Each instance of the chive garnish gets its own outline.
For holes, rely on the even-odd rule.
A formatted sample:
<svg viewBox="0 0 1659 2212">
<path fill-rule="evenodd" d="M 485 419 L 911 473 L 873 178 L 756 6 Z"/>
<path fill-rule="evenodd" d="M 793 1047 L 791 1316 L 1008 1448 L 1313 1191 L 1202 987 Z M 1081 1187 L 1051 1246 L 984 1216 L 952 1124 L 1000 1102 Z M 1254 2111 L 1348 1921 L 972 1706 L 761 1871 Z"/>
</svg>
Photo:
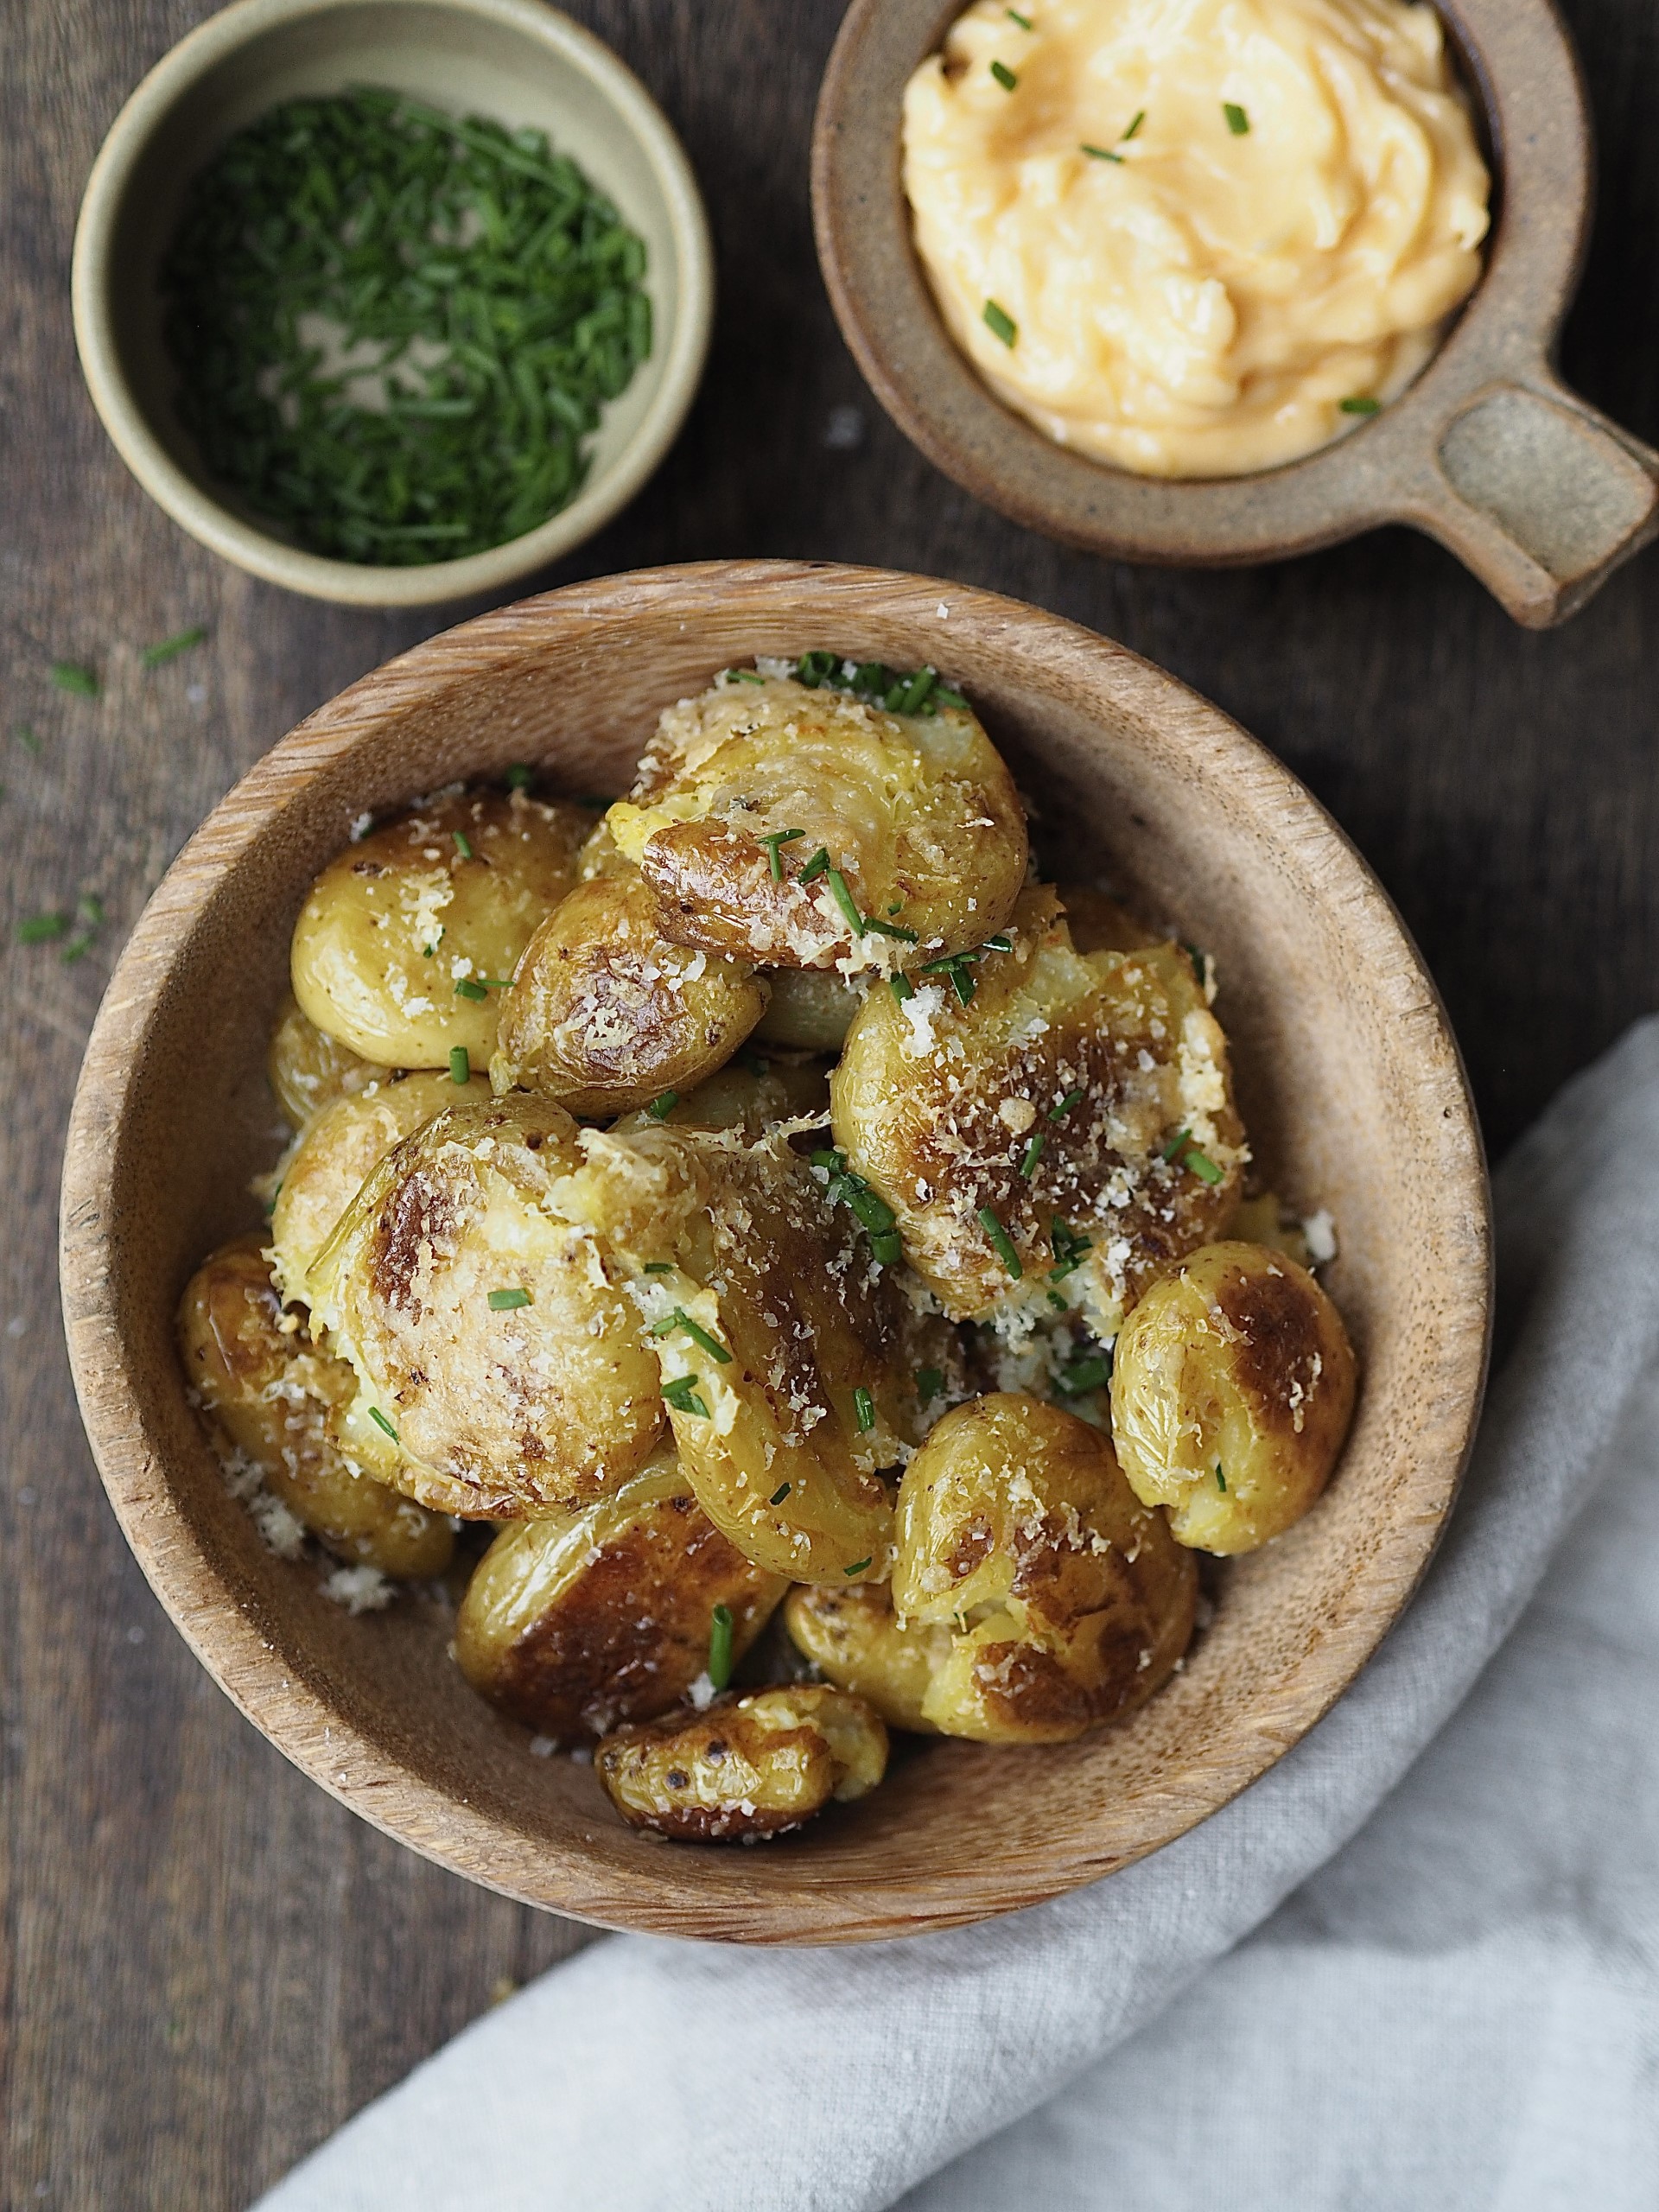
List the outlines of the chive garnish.
<svg viewBox="0 0 1659 2212">
<path fill-rule="evenodd" d="M 532 771 L 527 765 L 521 763 L 512 763 L 505 769 L 505 780 L 509 789 L 514 791 L 520 791 L 528 787 L 532 779 Z"/>
<path fill-rule="evenodd" d="M 474 849 L 466 834 L 458 829 L 452 832 L 453 840 L 458 855 L 462 861 L 471 861 L 474 856 Z"/>
<path fill-rule="evenodd" d="M 1091 1248 L 1091 1240 L 1071 1230 L 1058 1215 L 1052 1218 L 1050 1242 L 1056 1265 L 1048 1271 L 1051 1284 L 1064 1281 L 1081 1266 L 1083 1259 Z"/>
<path fill-rule="evenodd" d="M 682 1308 L 676 1307 L 671 1314 L 652 1325 L 650 1333 L 654 1337 L 664 1336 L 677 1329 L 688 1336 L 719 1363 L 730 1363 L 733 1355 L 721 1342 L 685 1313 Z"/>
<path fill-rule="evenodd" d="M 1014 949 L 1012 940 L 1005 934 L 999 933 L 984 939 L 982 949 L 1005 953 L 1011 953 Z"/>
<path fill-rule="evenodd" d="M 1011 92 L 1017 87 L 1018 75 L 999 60 L 995 60 L 989 64 L 991 75 L 1005 92 Z"/>
<path fill-rule="evenodd" d="M 488 990 L 485 983 L 471 978 L 462 978 L 456 981 L 454 987 L 454 995 L 474 1003 L 487 1001 Z"/>
<path fill-rule="evenodd" d="M 1343 398 L 1338 404 L 1339 410 L 1351 416 L 1370 416 L 1381 411 L 1381 402 L 1373 397 L 1357 395 Z"/>
<path fill-rule="evenodd" d="M 29 944 L 57 941 L 66 935 L 70 926 L 68 917 L 61 913 L 41 913 L 26 919 L 18 925 L 16 934 L 18 943 Z"/>
<path fill-rule="evenodd" d="M 1217 1487 L 1221 1492 L 1225 1493 L 1227 1489 L 1225 1478 L 1221 1466 L 1218 1463 L 1215 1468 L 1215 1476 Z"/>
<path fill-rule="evenodd" d="M 372 1406 L 369 1409 L 369 1414 L 372 1421 L 395 1443 L 399 1441 L 398 1430 L 379 1408 Z"/>
<path fill-rule="evenodd" d="M 1165 1164 L 1174 1161 L 1192 1140 L 1191 1127 L 1183 1127 L 1161 1154 L 1160 1158 Z"/>
<path fill-rule="evenodd" d="M 1184 1156 L 1181 1164 L 1207 1185 L 1213 1186 L 1219 1185 L 1224 1179 L 1225 1171 L 1200 1151 L 1190 1150 Z"/>
<path fill-rule="evenodd" d="M 915 989 L 909 979 L 901 970 L 893 974 L 888 979 L 889 988 L 895 1001 L 902 1003 L 915 997 Z"/>
<path fill-rule="evenodd" d="M 918 933 L 913 930 L 874 916 L 862 917 L 860 925 L 861 932 L 878 934 L 893 940 L 913 944 L 919 942 Z"/>
<path fill-rule="evenodd" d="M 1120 143 L 1126 143 L 1135 138 L 1139 132 L 1146 118 L 1147 111 L 1143 109 L 1137 111 L 1126 130 L 1122 132 Z"/>
<path fill-rule="evenodd" d="M 964 712 L 969 711 L 969 702 L 963 694 L 940 684 L 936 690 L 933 696 L 935 700 L 950 707 Z"/>
<path fill-rule="evenodd" d="M 783 844 L 799 839 L 806 833 L 803 830 L 793 829 L 765 835 L 760 841 L 768 850 L 771 879 L 776 882 L 784 880 L 780 849 Z"/>
<path fill-rule="evenodd" d="M 710 1418 L 709 1407 L 697 1394 L 696 1386 L 700 1378 L 694 1374 L 678 1377 L 664 1386 L 663 1395 L 665 1402 L 677 1411 L 704 1418 Z"/>
<path fill-rule="evenodd" d="M 1081 149 L 1086 156 L 1122 165 L 1126 158 L 1122 155 L 1085 142 L 1081 144 Z"/>
<path fill-rule="evenodd" d="M 988 1205 L 978 1208 L 976 1217 L 989 1243 L 996 1252 L 1011 1278 L 1017 1281 L 1022 1278 L 1024 1270 L 1019 1254 L 1007 1230 L 994 1210 Z"/>
<path fill-rule="evenodd" d="M 872 1563 L 872 1554 L 853 1563 L 843 1569 L 844 1577 L 850 1577 L 859 1573 L 868 1568 Z"/>
<path fill-rule="evenodd" d="M 1070 1113 L 1075 1106 L 1083 1101 L 1086 1094 L 1084 1089 L 1078 1087 L 1069 1091 L 1048 1110 L 1048 1117 L 1051 1121 L 1058 1122 Z"/>
<path fill-rule="evenodd" d="M 1022 1178 L 1028 1179 L 1033 1177 L 1045 1147 L 1045 1138 L 1039 1132 L 1030 1139 L 1020 1164 L 1019 1172 Z"/>
<path fill-rule="evenodd" d="M 531 1305 L 531 1296 L 529 1291 L 522 1287 L 511 1287 L 493 1290 L 488 1293 L 486 1302 L 490 1310 L 499 1312 L 514 1310 Z"/>
<path fill-rule="evenodd" d="M 642 1272 L 653 1274 L 672 1273 L 672 1263 L 664 1262 L 645 1262 Z"/>
<path fill-rule="evenodd" d="M 1250 128 L 1249 122 L 1245 110 L 1238 104 L 1224 102 L 1224 112 L 1230 132 L 1235 136 L 1249 135 Z"/>
<path fill-rule="evenodd" d="M 50 671 L 53 682 L 60 689 L 78 696 L 91 699 L 99 699 L 102 694 L 102 685 L 95 671 L 86 664 L 67 661 L 56 661 L 52 664 Z"/>
<path fill-rule="evenodd" d="M 867 1387 L 861 1385 L 855 1388 L 853 1395 L 856 1422 L 861 1433 L 868 1433 L 875 1425 L 875 1409 L 872 1394 Z"/>
<path fill-rule="evenodd" d="M 734 1617 L 729 1607 L 721 1602 L 713 1607 L 707 1672 L 710 1681 L 716 1691 L 723 1690 L 729 1682 L 733 1669 Z"/>
<path fill-rule="evenodd" d="M 1084 1355 L 1070 1363 L 1054 1376 L 1058 1386 L 1067 1395 L 1078 1395 L 1099 1389 L 1110 1380 L 1111 1363 L 1109 1357 L 1103 1354 Z"/>
<path fill-rule="evenodd" d="M 768 1502 L 773 1507 L 780 1505 L 791 1494 L 792 1484 L 786 1480 L 771 1496 Z"/>
<path fill-rule="evenodd" d="M 1012 8 L 1007 8 L 1005 11 L 1009 19 L 1015 22 L 1019 27 L 1029 33 L 1033 28 L 1031 19 Z"/>
<path fill-rule="evenodd" d="M 918 714 L 922 711 L 938 683 L 938 672 L 931 666 L 923 666 L 906 680 L 902 678 L 903 689 L 895 711 L 909 715 Z"/>
<path fill-rule="evenodd" d="M 930 1402 L 942 1392 L 944 1379 L 943 1371 L 936 1368 L 927 1367 L 918 1370 L 915 1377 L 917 1393 L 919 1402 L 925 1405 Z"/>
<path fill-rule="evenodd" d="M 741 681 L 763 685 L 766 678 L 760 671 L 747 669 L 729 668 L 721 672 L 725 681 Z"/>
<path fill-rule="evenodd" d="M 801 656 L 795 664 L 794 677 L 804 688 L 817 689 L 829 683 L 841 667 L 840 657 L 824 649 L 814 649 Z"/>
<path fill-rule="evenodd" d="M 661 1094 L 643 1109 L 652 1118 L 663 1122 L 678 1103 L 680 1095 L 677 1090 L 670 1090 Z"/>
<path fill-rule="evenodd" d="M 448 1057 L 449 1071 L 452 1083 L 457 1085 L 465 1085 L 470 1081 L 471 1071 L 468 1052 L 465 1046 L 456 1046 L 451 1049 Z"/>
<path fill-rule="evenodd" d="M 1007 346 L 1012 349 L 1017 342 L 1018 328 L 1016 322 L 995 300 L 987 300 L 983 310 L 983 321 L 995 335 Z"/>
<path fill-rule="evenodd" d="M 830 864 L 827 849 L 821 845 L 809 859 L 800 872 L 798 880 L 803 885 L 810 883 L 829 869 Z"/>
<path fill-rule="evenodd" d="M 871 1237 L 872 1255 L 878 1263 L 884 1267 L 898 1265 L 902 1258 L 902 1242 L 896 1230 L 874 1233 Z"/>
<path fill-rule="evenodd" d="M 1067 1300 L 1061 1293 L 1051 1287 L 1046 1294 L 1047 1301 L 1052 1307 L 1059 1312 L 1066 1312 L 1070 1310 Z"/>
<path fill-rule="evenodd" d="M 141 664 L 145 670 L 151 671 L 160 667 L 205 641 L 208 633 L 205 626 L 198 624 L 144 649 L 141 655 Z"/>
<path fill-rule="evenodd" d="M 866 925 L 856 903 L 853 899 L 844 877 L 839 869 L 832 868 L 827 871 L 827 882 L 832 896 L 855 937 L 863 932 Z"/>
</svg>

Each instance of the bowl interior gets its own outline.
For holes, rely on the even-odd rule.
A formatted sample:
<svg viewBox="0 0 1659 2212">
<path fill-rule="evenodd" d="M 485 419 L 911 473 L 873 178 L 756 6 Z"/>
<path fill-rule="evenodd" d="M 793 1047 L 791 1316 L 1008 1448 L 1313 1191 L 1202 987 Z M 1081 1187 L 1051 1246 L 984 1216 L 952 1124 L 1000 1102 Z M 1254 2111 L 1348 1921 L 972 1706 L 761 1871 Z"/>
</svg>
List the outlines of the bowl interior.
<svg viewBox="0 0 1659 2212">
<path fill-rule="evenodd" d="M 471 6 L 449 0 L 317 0 L 311 5 L 232 10 L 249 25 L 239 39 L 222 33 L 223 18 L 203 28 L 224 50 L 183 79 L 176 97 L 159 99 L 143 130 L 135 130 L 97 278 L 112 365 L 134 418 L 129 426 L 194 493 L 250 532 L 285 547 L 289 534 L 208 474 L 174 405 L 175 378 L 162 338 L 158 272 L 190 182 L 230 136 L 290 98 L 338 93 L 359 84 L 388 86 L 457 115 L 478 113 L 511 127 L 534 126 L 575 161 L 646 242 L 653 348 L 623 394 L 604 409 L 584 488 L 563 512 L 516 543 L 512 575 L 547 561 L 594 528 L 613 511 L 612 479 L 683 372 L 684 322 L 703 312 L 696 294 L 707 278 L 689 254 L 684 199 L 696 192 L 664 159 L 668 131 L 639 87 L 598 44 L 550 10 L 518 4 Z M 347 596 L 352 578 L 378 580 L 372 597 L 445 595 L 421 586 L 436 577 L 449 594 L 465 586 L 437 575 L 499 563 L 505 548 L 420 569 L 371 569 L 306 554 L 307 562 L 334 572 L 339 596 Z"/>
<path fill-rule="evenodd" d="M 652 573 L 563 591 L 479 619 L 364 679 L 287 738 L 228 798 L 174 866 L 124 955 L 87 1054 L 66 1167 L 64 1274 L 73 1359 L 93 1447 L 136 1553 L 175 1618 L 224 1687 L 291 1758 L 356 1809 L 450 1866 L 527 1899 L 610 1923 L 752 1940 L 849 1940 L 980 1917 L 1095 1878 L 1168 1840 L 1231 1797 L 1313 1724 L 1362 1664 L 1421 1574 L 1455 1488 L 1480 1392 L 1487 1318 L 1485 1176 L 1459 1065 L 1433 990 L 1384 894 L 1315 803 L 1267 753 L 1173 678 L 1058 618 L 956 587 L 872 572 L 758 564 Z M 1328 1496 L 1285 1538 L 1223 1572 L 1217 1615 L 1169 1687 L 1128 1723 L 1058 1749 L 1003 1751 L 953 1743 L 906 1751 L 881 1789 L 778 1847 L 664 1849 L 622 1828 L 587 1767 L 530 1755 L 528 1734 L 474 1697 L 447 1654 L 450 1617 L 435 1599 L 404 1598 L 386 1615 L 353 1619 L 320 1594 L 318 1568 L 273 1558 L 226 1490 L 187 1400 L 171 1333 L 180 1289 L 210 1247 L 258 1219 L 246 1187 L 282 1141 L 262 1065 L 293 922 L 308 883 L 362 811 L 525 759 L 571 793 L 622 790 L 660 708 L 747 655 L 826 646 L 903 665 L 931 659 L 969 690 L 1030 797 L 1045 862 L 1110 882 L 1216 955 L 1251 1136 L 1274 1186 L 1303 1210 L 1332 1209 L 1342 1249 L 1328 1279 L 1359 1347 L 1364 1380 L 1355 1431 Z"/>
</svg>

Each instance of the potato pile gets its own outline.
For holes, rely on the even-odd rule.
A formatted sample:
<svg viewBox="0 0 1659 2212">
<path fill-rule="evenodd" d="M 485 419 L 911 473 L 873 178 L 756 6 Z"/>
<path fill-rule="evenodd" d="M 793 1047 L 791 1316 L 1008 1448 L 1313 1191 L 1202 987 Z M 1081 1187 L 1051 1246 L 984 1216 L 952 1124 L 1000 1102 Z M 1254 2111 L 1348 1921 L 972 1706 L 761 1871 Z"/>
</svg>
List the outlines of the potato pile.
<svg viewBox="0 0 1659 2212">
<path fill-rule="evenodd" d="M 1151 933 L 1102 893 L 1039 880 L 1018 791 L 975 714 L 930 668 L 904 675 L 820 652 L 732 670 L 663 715 L 628 798 L 605 811 L 532 795 L 524 769 L 501 791 L 448 790 L 361 834 L 319 876 L 298 922 L 270 1077 L 296 1135 L 273 1176 L 270 1228 L 211 1256 L 184 1293 L 179 1330 L 190 1383 L 238 1478 L 340 1560 L 352 1591 L 448 1574 L 460 1594 L 453 1649 L 467 1681 L 543 1739 L 587 1746 L 622 1818 L 666 1836 L 707 1840 L 771 1837 L 882 1779 L 891 1728 L 1000 1744 L 1062 1743 L 1135 1710 L 1181 1664 L 1199 1603 L 1196 1550 L 1237 1554 L 1281 1534 L 1319 1497 L 1347 1433 L 1356 1365 L 1342 1323 L 1268 1196 L 1245 1193 L 1249 1156 L 1207 961 Z"/>
</svg>

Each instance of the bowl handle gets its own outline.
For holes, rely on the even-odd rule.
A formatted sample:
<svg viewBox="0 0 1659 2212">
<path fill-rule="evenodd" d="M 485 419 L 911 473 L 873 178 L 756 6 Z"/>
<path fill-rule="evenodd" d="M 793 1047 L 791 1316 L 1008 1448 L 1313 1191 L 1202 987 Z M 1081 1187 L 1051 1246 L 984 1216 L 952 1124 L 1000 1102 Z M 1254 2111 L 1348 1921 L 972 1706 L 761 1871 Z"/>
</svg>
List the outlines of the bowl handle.
<svg viewBox="0 0 1659 2212">
<path fill-rule="evenodd" d="M 1542 629 L 1563 621 L 1584 606 L 1616 568 L 1659 533 L 1659 454 L 1568 391 L 1541 360 L 1515 378 L 1492 379 L 1467 396 L 1446 421 L 1401 512 L 1452 550 L 1484 582 L 1516 621 Z"/>
</svg>

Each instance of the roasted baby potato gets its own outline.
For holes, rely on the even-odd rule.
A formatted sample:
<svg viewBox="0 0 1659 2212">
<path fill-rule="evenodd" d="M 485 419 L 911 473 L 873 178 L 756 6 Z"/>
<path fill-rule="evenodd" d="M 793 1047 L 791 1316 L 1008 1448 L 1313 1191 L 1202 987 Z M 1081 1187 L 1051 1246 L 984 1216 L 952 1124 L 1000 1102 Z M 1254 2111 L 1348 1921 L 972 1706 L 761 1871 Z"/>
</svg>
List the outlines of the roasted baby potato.
<svg viewBox="0 0 1659 2212">
<path fill-rule="evenodd" d="M 688 1090 L 721 1067 L 755 1026 L 766 1005 L 766 988 L 745 963 L 664 941 L 655 898 L 637 870 L 612 868 L 579 885 L 537 928 L 499 1005 L 499 1043 L 490 1069 L 498 1092 L 520 1086 L 546 1093 L 577 1114 L 609 1116 L 640 1108 L 668 1090 Z"/>
<path fill-rule="evenodd" d="M 1198 1576 L 1191 1555 L 1174 1541 L 1161 1515 L 1141 1505 L 1122 1476 L 1105 1435 L 1069 1413 L 1032 1396 L 999 1392 L 960 1407 L 938 1423 L 906 1468 L 900 1488 L 893 1603 L 904 1624 L 948 1629 L 950 1644 L 921 1696 L 921 1718 L 943 1732 L 991 1742 L 1062 1742 L 1134 1710 L 1163 1683 L 1185 1650 L 1194 1624 Z"/>
<path fill-rule="evenodd" d="M 836 1688 L 805 1685 L 773 1688 L 715 1705 L 704 1712 L 620 1730 L 604 1739 L 594 1758 L 601 1781 L 627 1823 L 680 1840 L 731 1841 L 771 1837 L 798 1827 L 831 1802 L 855 1800 L 874 1787 L 885 1771 L 888 1748 L 886 1728 L 868 1706 Z"/>
<path fill-rule="evenodd" d="M 792 1580 L 842 1583 L 885 1575 L 890 1554 L 892 1503 L 879 1472 L 903 1458 L 910 1379 L 895 1361 L 897 1294 L 846 1209 L 830 1210 L 817 1177 L 782 1138 L 747 1144 L 737 1132 L 665 1127 L 584 1136 L 585 1170 L 559 1202 L 595 1224 L 634 1272 L 633 1292 L 661 1368 L 661 1387 L 683 1466 L 709 1520 L 755 1564 Z"/>
<path fill-rule="evenodd" d="M 741 1659 L 784 1595 L 785 1582 L 751 1566 L 707 1521 L 671 1452 L 662 1454 L 608 1499 L 507 1529 L 498 1535 L 469 1582 L 456 1619 L 454 1656 L 472 1687 L 514 1718 L 559 1740 L 601 1736 L 620 1722 L 650 1719 L 679 1702 L 709 1667 L 714 1608 L 722 1605 L 731 1612 L 731 1657 Z"/>
<path fill-rule="evenodd" d="M 820 1119 L 827 1128 L 829 1115 L 828 1067 L 822 1060 L 803 1061 L 747 1053 L 665 1107 L 660 1099 L 641 1113 L 623 1117 L 616 1125 L 618 1134 L 658 1126 L 738 1130 L 755 1139 L 779 1122 Z"/>
<path fill-rule="evenodd" d="M 770 1000 L 754 1033 L 758 1042 L 830 1055 L 838 1053 L 864 994 L 832 969 L 780 969 L 765 972 L 763 978 L 770 988 Z"/>
<path fill-rule="evenodd" d="M 497 793 L 456 791 L 440 795 L 374 830 L 335 857 L 316 880 L 296 927 L 289 959 L 294 995 L 305 1014 L 325 1033 L 376 1065 L 409 1069 L 446 1068 L 455 1048 L 466 1049 L 474 1065 L 486 1068 L 495 1046 L 499 996 L 535 929 L 575 885 L 577 851 L 592 827 L 592 816 L 576 806 Z"/>
<path fill-rule="evenodd" d="M 970 710 L 944 705 L 933 715 L 890 714 L 832 690 L 810 690 L 790 677 L 742 671 L 664 713 L 630 800 L 613 806 L 607 820 L 616 843 L 659 895 L 666 934 L 682 943 L 766 967 L 885 971 L 913 946 L 925 957 L 963 950 L 1004 925 L 1027 872 L 1027 841 L 1023 812 L 1007 771 Z"/>
<path fill-rule="evenodd" d="M 341 1096 L 356 1094 L 372 1082 L 384 1080 L 387 1071 L 365 1061 L 316 1027 L 290 993 L 285 994 L 268 1050 L 267 1071 L 270 1086 L 288 1122 L 299 1131 L 322 1109 Z"/>
<path fill-rule="evenodd" d="M 315 1347 L 293 1316 L 284 1316 L 257 1236 L 250 1234 L 216 1252 L 192 1277 L 181 1304 L 178 1327 L 185 1371 L 212 1423 L 230 1447 L 251 1463 L 269 1491 L 337 1557 L 350 1563 L 372 1565 L 392 1578 L 429 1579 L 443 1572 L 454 1541 L 448 1522 L 352 1466 L 340 1447 L 335 1418 L 357 1389 L 349 1367 Z"/>
<path fill-rule="evenodd" d="M 950 1656 L 954 1633 L 949 1625 L 900 1622 L 893 1608 L 890 1589 L 886 1585 L 865 1584 L 843 1589 L 799 1586 L 790 1592 L 784 1605 L 784 1623 L 795 1648 L 836 1687 L 865 1700 L 888 1726 L 922 1733 L 939 1732 L 924 1710 L 931 1681 Z"/>
<path fill-rule="evenodd" d="M 1111 1394 L 1114 1435 L 1124 1472 L 1140 1499 L 1167 1507 L 1173 1532 L 1182 1543 L 1226 1555 L 1249 1551 L 1287 1529 L 1306 1511 L 1323 1491 L 1347 1434 L 1356 1394 L 1357 1364 L 1340 1314 L 1314 1278 L 1286 1255 L 1260 1246 L 1230 1241 L 1205 1246 L 1146 1293 L 1117 1338 Z"/>
<path fill-rule="evenodd" d="M 657 1363 L 642 1335 L 637 1306 L 610 1272 L 604 1242 L 588 1221 L 558 1211 L 555 1188 L 583 1165 L 575 1122 L 554 1102 L 518 1093 L 509 1099 L 456 1104 L 400 1142 L 372 1173 L 308 1271 L 315 1316 L 359 1372 L 367 1400 L 409 1460 L 468 1495 L 470 1514 L 516 1519 L 606 1494 L 644 1466 L 664 1426 Z"/>
<path fill-rule="evenodd" d="M 906 1257 L 952 1317 L 1046 1313 L 1056 1302 L 1079 1306 L 1096 1335 L 1110 1339 L 1125 1309 L 1158 1270 L 1216 1233 L 1234 1206 L 1247 1148 L 1232 1097 L 1226 1042 L 1186 954 L 1173 944 L 1127 952 L 1077 953 L 1052 890 L 1025 892 L 1001 944 L 948 972 L 913 975 L 907 996 L 874 988 L 854 1021 L 831 1084 L 834 1135 L 849 1162 L 895 1213 Z"/>
<path fill-rule="evenodd" d="M 426 1071 L 392 1079 L 383 1070 L 368 1070 L 377 1081 L 322 1108 L 283 1161 L 271 1218 L 272 1261 L 276 1277 L 287 1302 L 310 1303 L 308 1273 L 312 1262 L 372 1168 L 402 1139 L 462 1096 L 489 1097 L 488 1084 L 480 1076 L 458 1088 L 449 1076 Z"/>
</svg>

